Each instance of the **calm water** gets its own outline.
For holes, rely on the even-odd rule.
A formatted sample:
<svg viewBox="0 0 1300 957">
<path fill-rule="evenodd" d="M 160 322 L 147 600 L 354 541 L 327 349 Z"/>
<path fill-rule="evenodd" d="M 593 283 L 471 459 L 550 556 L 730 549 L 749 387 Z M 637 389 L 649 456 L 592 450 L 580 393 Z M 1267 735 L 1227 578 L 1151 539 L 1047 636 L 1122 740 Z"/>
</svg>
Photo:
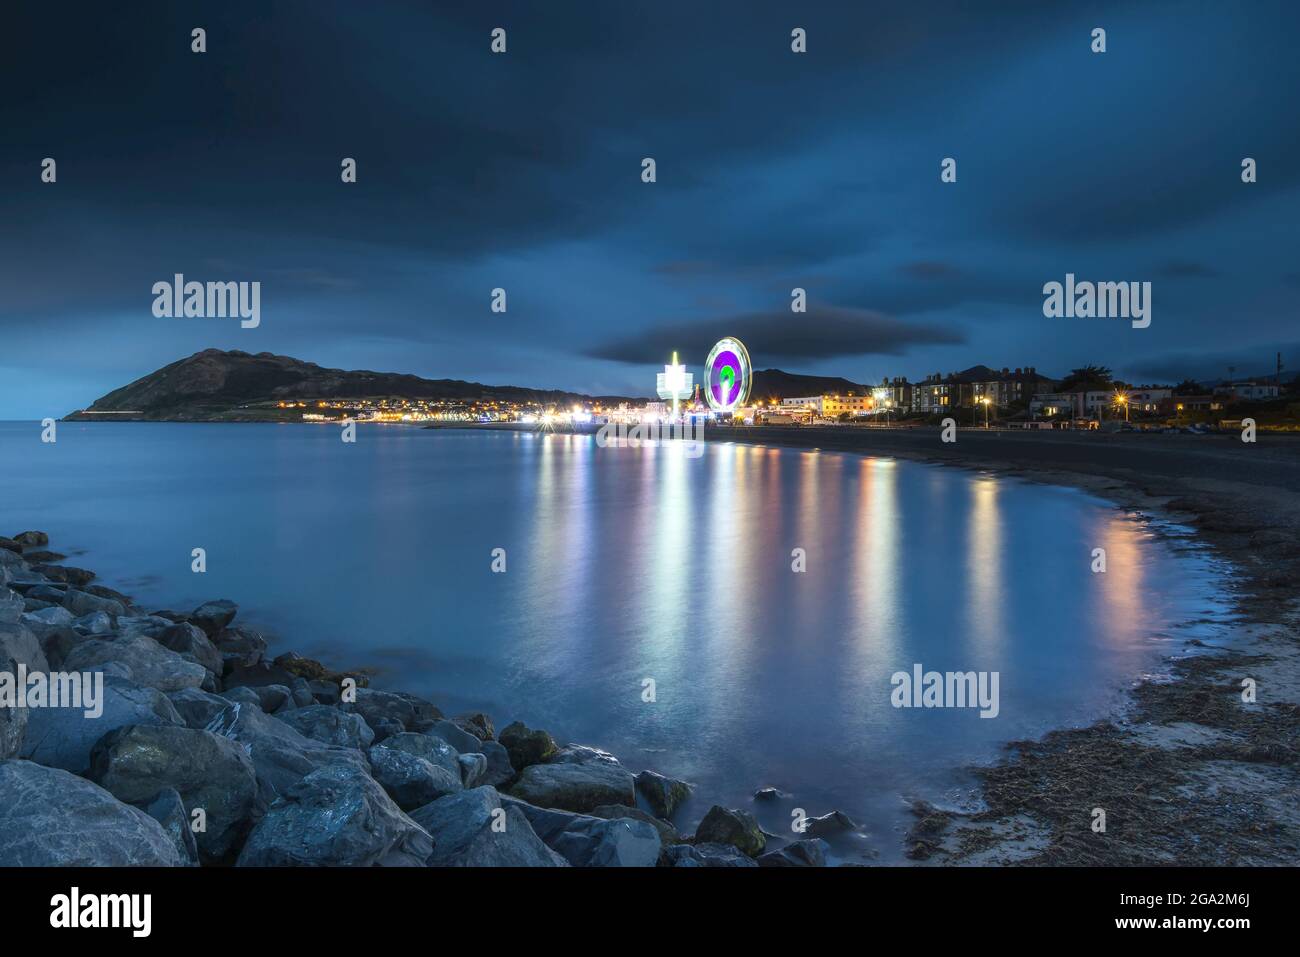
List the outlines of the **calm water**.
<svg viewBox="0 0 1300 957">
<path fill-rule="evenodd" d="M 838 807 L 865 825 L 867 837 L 839 851 L 897 861 L 905 795 L 961 803 L 971 792 L 961 765 L 996 758 L 1000 743 L 1104 715 L 1133 680 L 1211 626 L 1186 623 L 1225 614 L 1213 596 L 1222 568 L 1085 493 L 888 459 L 709 443 L 694 461 L 668 449 L 601 449 L 588 437 L 361 426 L 355 446 L 341 443 L 336 426 L 60 424 L 57 445 L 39 444 L 36 424 L 1 423 L 0 533 L 47 529 L 54 547 L 152 607 L 188 608 L 209 597 L 235 598 L 244 622 L 264 629 L 277 651 L 293 649 L 339 666 L 377 668 L 376 685 L 425 694 L 448 710 L 483 709 L 502 726 L 513 718 L 613 751 L 633 769 L 649 766 L 697 783 L 698 795 L 677 820 L 687 828 L 714 802 L 749 808 L 753 789 L 773 784 L 796 798 L 759 811 L 768 830 L 787 834 L 792 805 L 816 815 Z M 916 663 L 927 669 L 1000 672 L 1001 714 L 985 721 L 972 710 L 894 709 L 889 676 Z M 207 549 L 207 575 L 190 573 L 190 551 Z M 1107 549 L 1108 573 L 1088 571 L 1094 547 Z M 507 572 L 491 573 L 491 550 L 506 548 Z M 806 551 L 807 573 L 791 573 L 791 550 Z M 641 700 L 646 678 L 655 680 L 656 702 Z"/>
</svg>

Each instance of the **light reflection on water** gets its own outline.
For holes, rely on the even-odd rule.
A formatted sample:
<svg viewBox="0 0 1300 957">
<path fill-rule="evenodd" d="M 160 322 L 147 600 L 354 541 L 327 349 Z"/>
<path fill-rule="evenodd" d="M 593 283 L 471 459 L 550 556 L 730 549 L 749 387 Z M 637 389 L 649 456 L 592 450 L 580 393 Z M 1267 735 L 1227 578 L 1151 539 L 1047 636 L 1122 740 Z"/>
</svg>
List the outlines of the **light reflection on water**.
<svg viewBox="0 0 1300 957">
<path fill-rule="evenodd" d="M 1132 679 L 1198 632 L 1178 628 L 1176 644 L 1151 638 L 1203 613 L 1221 571 L 1201 554 L 1175 550 L 1123 513 L 1081 492 L 886 459 L 709 442 L 698 460 L 671 449 L 600 449 L 590 437 L 362 428 L 353 447 L 327 427 L 65 424 L 49 454 L 16 456 L 0 512 L 8 534 L 29 527 L 48 529 L 56 547 L 153 606 L 183 607 L 222 595 L 240 602 L 243 618 L 277 636 L 279 644 L 343 667 L 378 667 L 376 684 L 428 695 L 450 710 L 484 709 L 502 725 L 514 718 L 616 752 L 633 770 L 648 766 L 695 782 L 698 794 L 677 821 L 687 829 L 715 802 L 749 808 L 752 790 L 770 784 L 793 793 L 795 800 L 759 811 L 768 830 L 788 832 L 791 805 L 817 815 L 838 807 L 863 823 L 882 861 L 898 860 L 903 796 L 960 800 L 969 784 L 955 768 L 997 756 L 1000 743 L 1102 716 Z M 1001 715 L 984 721 L 972 711 L 893 709 L 889 676 L 915 663 L 928 670 L 1000 671 Z M 208 575 L 189 574 L 189 551 L 198 544 L 209 550 Z M 507 548 L 507 574 L 490 573 L 490 551 Z M 1089 572 L 1095 547 L 1107 549 L 1107 574 Z M 807 572 L 791 572 L 794 548 L 806 550 Z M 644 679 L 654 679 L 657 701 L 642 701 Z M 14 441 L 16 425 L 0 423 L 0 442 Z"/>
</svg>

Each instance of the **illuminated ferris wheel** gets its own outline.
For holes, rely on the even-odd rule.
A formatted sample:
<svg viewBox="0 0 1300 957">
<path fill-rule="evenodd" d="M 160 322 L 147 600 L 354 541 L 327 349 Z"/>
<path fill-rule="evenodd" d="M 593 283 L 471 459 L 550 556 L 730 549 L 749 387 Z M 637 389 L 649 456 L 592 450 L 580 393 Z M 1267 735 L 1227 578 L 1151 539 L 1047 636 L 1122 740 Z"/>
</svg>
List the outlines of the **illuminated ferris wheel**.
<svg viewBox="0 0 1300 957">
<path fill-rule="evenodd" d="M 709 353 L 705 369 L 705 390 L 708 403 L 715 413 L 730 413 L 747 401 L 750 393 L 752 370 L 749 355 L 743 343 L 733 337 L 725 337 L 717 342 Z"/>
</svg>

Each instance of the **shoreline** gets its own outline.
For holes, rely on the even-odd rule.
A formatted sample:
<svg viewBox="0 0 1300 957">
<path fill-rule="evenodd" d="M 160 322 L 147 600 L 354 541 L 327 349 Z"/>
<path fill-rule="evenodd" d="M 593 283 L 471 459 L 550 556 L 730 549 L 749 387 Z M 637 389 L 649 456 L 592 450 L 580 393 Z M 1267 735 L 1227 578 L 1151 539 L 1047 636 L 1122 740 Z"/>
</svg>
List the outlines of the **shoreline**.
<svg viewBox="0 0 1300 957">
<path fill-rule="evenodd" d="M 957 443 L 941 444 L 937 429 L 888 431 L 829 428 L 718 428 L 705 439 L 908 459 L 1082 489 L 1127 510 L 1184 525 L 1239 577 L 1225 584 L 1224 597 L 1235 614 L 1224 649 L 1196 649 L 1197 654 L 1166 656 L 1173 680 L 1143 679 L 1132 688 L 1128 707 L 1086 728 L 1053 730 L 1038 740 L 1010 742 L 1004 759 L 993 765 L 972 767 L 986 807 L 976 813 L 942 809 L 919 800 L 911 808 L 917 821 L 907 836 L 908 857 L 927 865 L 1294 865 L 1300 861 L 1300 807 L 1286 797 L 1300 787 L 1300 446 L 1293 438 L 1265 445 L 1264 462 L 1232 458 L 1256 453 L 1234 436 L 1128 435 L 959 431 Z M 1242 678 L 1255 680 L 1256 702 L 1242 701 Z M 1092 829 L 1098 807 L 1105 812 L 1106 832 Z"/>
</svg>

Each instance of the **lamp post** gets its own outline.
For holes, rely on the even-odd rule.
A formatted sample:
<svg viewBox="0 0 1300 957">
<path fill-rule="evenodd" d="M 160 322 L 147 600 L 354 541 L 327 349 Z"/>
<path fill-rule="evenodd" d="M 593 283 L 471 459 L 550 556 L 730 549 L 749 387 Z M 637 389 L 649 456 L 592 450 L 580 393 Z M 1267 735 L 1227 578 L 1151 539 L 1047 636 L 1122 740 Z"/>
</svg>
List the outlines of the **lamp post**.
<svg viewBox="0 0 1300 957">
<path fill-rule="evenodd" d="M 983 396 L 980 400 L 983 404 L 985 408 L 985 428 L 989 429 L 989 409 L 991 402 L 990 398 L 987 396 Z"/>
</svg>

